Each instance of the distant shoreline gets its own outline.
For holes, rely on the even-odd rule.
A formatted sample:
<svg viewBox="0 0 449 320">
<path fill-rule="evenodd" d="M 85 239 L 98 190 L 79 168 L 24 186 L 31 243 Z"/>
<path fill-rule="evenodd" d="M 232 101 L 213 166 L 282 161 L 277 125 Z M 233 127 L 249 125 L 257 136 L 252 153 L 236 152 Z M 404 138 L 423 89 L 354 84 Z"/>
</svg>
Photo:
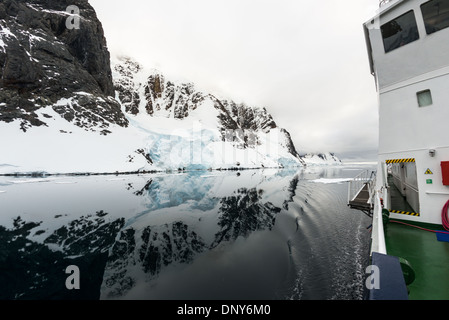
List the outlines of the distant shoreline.
<svg viewBox="0 0 449 320">
<path fill-rule="evenodd" d="M 375 162 L 343 162 L 339 164 L 328 164 L 318 165 L 314 164 L 306 166 L 273 167 L 258 167 L 250 168 L 234 167 L 226 168 L 204 169 L 187 169 L 157 170 L 131 171 L 115 172 L 88 172 L 58 173 L 34 172 L 0 173 L 0 177 L 26 177 L 37 178 L 57 176 L 68 176 L 72 177 L 77 176 L 104 176 L 135 175 L 140 175 L 164 173 L 172 174 L 193 172 L 232 171 L 262 170 L 271 170 L 275 169 L 280 170 L 313 168 L 320 167 L 324 168 L 331 167 L 338 167 L 363 164 L 368 165 L 378 164 Z"/>
</svg>

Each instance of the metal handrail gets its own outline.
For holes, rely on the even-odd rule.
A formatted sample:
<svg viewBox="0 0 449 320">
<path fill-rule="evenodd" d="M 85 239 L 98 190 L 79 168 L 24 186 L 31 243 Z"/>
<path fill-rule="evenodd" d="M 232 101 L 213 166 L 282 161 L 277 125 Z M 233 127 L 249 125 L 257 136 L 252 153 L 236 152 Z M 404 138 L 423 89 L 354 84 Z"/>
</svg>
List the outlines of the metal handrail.
<svg viewBox="0 0 449 320">
<path fill-rule="evenodd" d="M 373 204 L 373 196 L 375 192 L 376 183 L 375 182 L 377 173 L 376 171 L 372 171 L 370 176 L 370 180 L 368 186 L 369 193 L 370 197 L 369 199 L 369 203 Z"/>
<path fill-rule="evenodd" d="M 363 187 L 367 184 L 368 184 L 368 188 L 370 196 L 370 198 L 369 202 L 372 203 L 372 196 L 374 193 L 374 182 L 376 175 L 376 171 L 366 170 L 364 171 L 363 171 L 351 180 L 349 181 L 348 186 L 348 203 L 354 200 L 354 199 Z"/>
<path fill-rule="evenodd" d="M 384 232 L 382 212 L 382 206 L 379 194 L 376 192 L 374 199 L 373 222 L 372 226 L 371 239 L 371 249 L 370 256 L 373 252 L 377 252 L 383 254 L 387 254 Z"/>
</svg>

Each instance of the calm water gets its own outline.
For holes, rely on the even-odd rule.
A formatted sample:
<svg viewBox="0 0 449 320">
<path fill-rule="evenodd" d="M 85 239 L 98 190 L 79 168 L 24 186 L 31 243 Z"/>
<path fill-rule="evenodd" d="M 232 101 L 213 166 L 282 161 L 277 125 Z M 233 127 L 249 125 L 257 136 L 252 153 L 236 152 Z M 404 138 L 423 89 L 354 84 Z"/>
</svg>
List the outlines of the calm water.
<svg viewBox="0 0 449 320">
<path fill-rule="evenodd" d="M 294 170 L 275 170 L 219 171 L 144 175 L 28 178 L 24 177 L 0 177 L 0 299 L 296 299 L 362 299 L 364 271 L 368 263 L 370 218 L 347 207 L 347 180 L 366 168 L 345 165 L 338 167 L 317 167 Z M 80 289 L 67 290 L 66 279 L 77 276 L 65 271 L 70 264 L 79 268 Z"/>
</svg>

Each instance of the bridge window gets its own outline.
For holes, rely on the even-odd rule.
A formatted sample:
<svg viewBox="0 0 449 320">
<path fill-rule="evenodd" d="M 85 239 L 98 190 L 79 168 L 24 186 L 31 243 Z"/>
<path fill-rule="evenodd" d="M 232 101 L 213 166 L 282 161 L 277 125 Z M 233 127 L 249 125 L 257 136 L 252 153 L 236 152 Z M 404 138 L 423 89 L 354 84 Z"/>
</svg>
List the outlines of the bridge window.
<svg viewBox="0 0 449 320">
<path fill-rule="evenodd" d="M 410 43 L 419 39 L 419 35 L 416 22 L 415 16 L 413 10 L 411 10 L 395 19 L 388 22 L 381 26 L 381 31 L 384 44 L 384 48 L 386 53 Z"/>
<path fill-rule="evenodd" d="M 443 29 L 449 27 L 449 1 L 445 0 L 431 0 L 421 5 L 421 9 L 424 20 L 426 30 L 427 34 L 431 34 L 438 31 Z"/>
<path fill-rule="evenodd" d="M 418 103 L 419 107 L 423 107 L 428 106 L 433 104 L 431 92 L 430 90 L 425 90 L 417 93 L 417 95 Z"/>
</svg>

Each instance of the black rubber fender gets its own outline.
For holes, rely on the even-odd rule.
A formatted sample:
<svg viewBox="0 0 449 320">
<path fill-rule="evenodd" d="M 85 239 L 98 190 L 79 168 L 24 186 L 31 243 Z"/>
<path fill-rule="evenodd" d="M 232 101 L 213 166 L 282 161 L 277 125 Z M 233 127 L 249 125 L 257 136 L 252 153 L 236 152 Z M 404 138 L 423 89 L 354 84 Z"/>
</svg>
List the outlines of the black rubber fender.
<svg viewBox="0 0 449 320">
<path fill-rule="evenodd" d="M 405 282 L 407 286 L 413 283 L 416 277 L 415 272 L 410 262 L 407 260 L 401 257 L 399 257 L 399 259 L 401 267 L 404 277 Z"/>
</svg>

